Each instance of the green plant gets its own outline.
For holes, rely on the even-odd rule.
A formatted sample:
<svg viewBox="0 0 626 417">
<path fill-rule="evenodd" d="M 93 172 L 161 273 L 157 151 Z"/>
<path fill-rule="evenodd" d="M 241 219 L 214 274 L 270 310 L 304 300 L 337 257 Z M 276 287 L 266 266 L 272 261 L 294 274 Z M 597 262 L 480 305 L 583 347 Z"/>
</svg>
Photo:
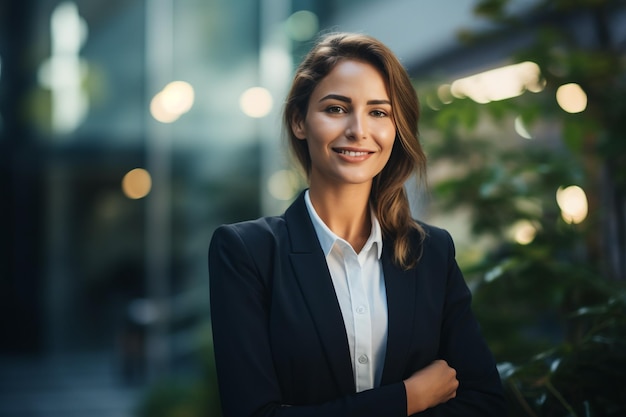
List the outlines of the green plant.
<svg viewBox="0 0 626 417">
<path fill-rule="evenodd" d="M 436 175 L 432 182 L 433 210 L 465 215 L 474 240 L 484 244 L 459 249 L 459 257 L 474 291 L 474 308 L 499 363 L 508 398 L 510 416 L 621 416 L 626 414 L 626 294 L 624 283 L 624 259 L 626 171 L 618 169 L 626 160 L 626 142 L 621 138 L 625 129 L 626 64 L 605 32 L 609 13 L 624 2 L 603 0 L 541 1 L 523 18 L 506 15 L 508 0 L 479 1 L 475 12 L 497 24 L 495 32 L 477 35 L 462 33 L 465 41 L 488 43 L 505 33 L 533 31 L 533 43 L 511 55 L 514 62 L 532 61 L 539 65 L 545 86 L 542 92 L 479 105 L 468 98 L 440 99 L 434 82 L 416 86 L 424 102 L 422 129 L 425 145 Z M 585 189 L 590 213 L 584 222 L 572 225 L 564 221 L 554 195 L 558 188 L 575 184 Z M 584 113 L 568 114 L 559 109 L 553 96 L 560 85 L 575 82 L 587 93 L 588 104 Z M 589 20 L 597 32 L 597 43 L 580 43 L 566 20 L 580 18 Z M 521 139 L 512 129 L 516 118 L 528 127 L 536 127 L 534 140 Z M 523 222 L 533 230 L 529 239 L 513 239 L 514 228 Z"/>
<path fill-rule="evenodd" d="M 200 371 L 200 375 L 185 375 L 177 377 L 169 376 L 154 383 L 150 386 L 136 413 L 138 417 L 222 417 L 219 399 L 212 344 L 209 340 L 205 340 L 200 350 L 199 360 L 195 361 Z"/>
</svg>

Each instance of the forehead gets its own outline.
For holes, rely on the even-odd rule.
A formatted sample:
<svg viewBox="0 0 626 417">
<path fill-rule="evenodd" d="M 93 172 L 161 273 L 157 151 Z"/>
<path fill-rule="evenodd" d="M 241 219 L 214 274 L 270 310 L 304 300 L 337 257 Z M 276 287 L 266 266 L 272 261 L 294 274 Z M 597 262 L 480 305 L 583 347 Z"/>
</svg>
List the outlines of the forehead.
<svg viewBox="0 0 626 417">
<path fill-rule="evenodd" d="M 314 90 L 312 95 L 314 96 L 329 92 L 329 90 L 336 93 L 352 93 L 352 95 L 374 95 L 376 99 L 388 98 L 388 88 L 386 79 L 380 71 L 374 66 L 368 62 L 355 59 L 343 59 L 336 64 L 332 69 L 318 84 Z"/>
</svg>

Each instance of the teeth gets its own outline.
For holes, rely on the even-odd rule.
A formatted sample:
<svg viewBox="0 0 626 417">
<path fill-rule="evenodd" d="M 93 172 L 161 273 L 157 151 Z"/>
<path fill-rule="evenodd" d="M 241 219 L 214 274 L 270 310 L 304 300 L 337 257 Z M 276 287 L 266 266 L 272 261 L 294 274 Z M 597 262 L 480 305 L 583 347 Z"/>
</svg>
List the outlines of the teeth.
<svg viewBox="0 0 626 417">
<path fill-rule="evenodd" d="M 343 150 L 340 150 L 340 153 L 346 155 L 353 157 L 367 155 L 367 152 L 359 152 Z"/>
</svg>

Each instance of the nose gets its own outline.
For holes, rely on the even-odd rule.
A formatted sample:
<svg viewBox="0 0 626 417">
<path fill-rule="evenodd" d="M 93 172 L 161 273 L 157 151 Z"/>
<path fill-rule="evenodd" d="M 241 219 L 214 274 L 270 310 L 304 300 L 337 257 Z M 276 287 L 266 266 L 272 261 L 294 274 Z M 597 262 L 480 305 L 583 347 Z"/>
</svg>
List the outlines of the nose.
<svg viewBox="0 0 626 417">
<path fill-rule="evenodd" d="M 349 119 L 346 129 L 346 136 L 351 140 L 357 141 L 366 138 L 367 132 L 367 126 L 366 117 L 353 113 Z"/>
</svg>

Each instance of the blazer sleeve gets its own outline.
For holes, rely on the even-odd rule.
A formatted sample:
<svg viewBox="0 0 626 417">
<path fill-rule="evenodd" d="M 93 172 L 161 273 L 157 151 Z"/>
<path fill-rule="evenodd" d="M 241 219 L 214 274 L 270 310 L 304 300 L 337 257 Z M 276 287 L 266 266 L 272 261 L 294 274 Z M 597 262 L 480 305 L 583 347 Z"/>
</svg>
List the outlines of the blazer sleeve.
<svg viewBox="0 0 626 417">
<path fill-rule="evenodd" d="M 254 255 L 259 249 L 250 245 L 233 225 L 218 227 L 213 236 L 209 250 L 210 295 L 213 338 L 217 373 L 222 407 L 224 417 L 272 416 L 291 417 L 381 417 L 406 417 L 406 395 L 404 384 L 400 382 L 339 398 L 322 404 L 298 405 L 284 404 L 273 363 L 269 334 L 269 280 L 261 273 Z"/>
<path fill-rule="evenodd" d="M 439 234 L 446 248 L 447 271 L 446 292 L 441 330 L 440 347 L 439 353 L 457 373 L 459 384 L 456 398 L 423 413 L 425 415 L 447 417 L 459 416 L 468 417 L 501 417 L 507 414 L 502 385 L 493 356 L 482 335 L 478 323 L 471 310 L 471 292 L 467 286 L 455 259 L 455 250 L 452 238 L 446 230 L 434 228 L 433 233 Z"/>
</svg>

